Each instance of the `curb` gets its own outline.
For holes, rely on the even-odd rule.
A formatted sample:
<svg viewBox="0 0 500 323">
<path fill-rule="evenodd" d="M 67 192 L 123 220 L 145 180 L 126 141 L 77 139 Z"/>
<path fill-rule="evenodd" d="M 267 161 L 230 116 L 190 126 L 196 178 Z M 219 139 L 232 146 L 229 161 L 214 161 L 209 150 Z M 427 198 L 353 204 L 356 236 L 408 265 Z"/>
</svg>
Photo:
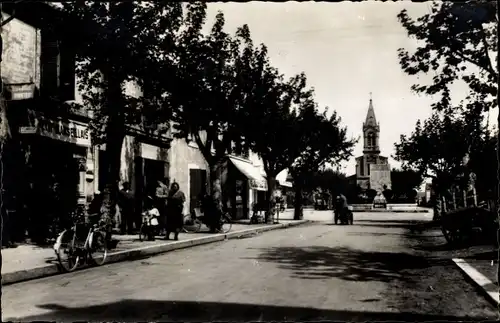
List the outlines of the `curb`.
<svg viewBox="0 0 500 323">
<path fill-rule="evenodd" d="M 459 267 L 462 272 L 468 279 L 472 281 L 489 302 L 494 306 L 498 308 L 500 305 L 500 291 L 497 287 L 497 290 L 491 289 L 492 288 L 487 289 L 486 286 L 495 285 L 491 281 L 463 259 L 459 258 L 453 258 L 452 261 Z"/>
<path fill-rule="evenodd" d="M 375 213 L 379 212 L 382 213 L 430 213 L 430 210 L 396 210 L 378 209 L 375 209 L 371 210 L 353 210 L 354 213 L 360 213 L 364 212 Z"/>
<path fill-rule="evenodd" d="M 109 253 L 106 260 L 105 265 L 118 262 L 160 254 L 172 251 L 232 239 L 236 239 L 254 233 L 259 233 L 301 225 L 311 222 L 308 220 L 298 220 L 293 222 L 287 223 L 275 224 L 258 228 L 248 229 L 232 232 L 225 234 L 216 234 L 208 236 L 173 242 L 168 242 L 156 245 L 149 246 Z M 1 275 L 2 285 L 7 285 L 56 275 L 65 274 L 59 268 L 58 264 L 49 264 L 39 267 L 7 273 Z M 82 270 L 93 266 L 83 265 L 74 271 Z"/>
</svg>

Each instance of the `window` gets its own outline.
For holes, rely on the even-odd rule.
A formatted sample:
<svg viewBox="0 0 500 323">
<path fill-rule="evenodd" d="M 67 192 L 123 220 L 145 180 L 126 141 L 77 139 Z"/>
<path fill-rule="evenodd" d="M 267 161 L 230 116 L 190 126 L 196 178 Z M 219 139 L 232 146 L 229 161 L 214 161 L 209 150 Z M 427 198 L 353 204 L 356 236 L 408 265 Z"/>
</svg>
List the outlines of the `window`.
<svg viewBox="0 0 500 323">
<path fill-rule="evenodd" d="M 373 133 L 369 133 L 367 137 L 367 146 L 370 147 L 375 147 L 375 137 Z"/>
<path fill-rule="evenodd" d="M 63 44 L 52 34 L 45 32 L 42 36 L 41 69 L 41 95 L 48 97 L 54 97 L 58 98 L 62 101 L 75 100 L 75 56 L 73 50 L 69 47 Z"/>
</svg>

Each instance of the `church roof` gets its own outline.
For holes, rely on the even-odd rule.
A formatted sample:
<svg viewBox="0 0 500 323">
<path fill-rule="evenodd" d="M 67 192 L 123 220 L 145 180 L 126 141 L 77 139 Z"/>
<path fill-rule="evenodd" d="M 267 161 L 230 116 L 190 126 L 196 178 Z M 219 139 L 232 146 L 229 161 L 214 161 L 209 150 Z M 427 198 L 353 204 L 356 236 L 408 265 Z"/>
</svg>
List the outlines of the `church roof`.
<svg viewBox="0 0 500 323">
<path fill-rule="evenodd" d="M 368 126 L 377 126 L 377 123 L 373 106 L 372 98 L 370 98 L 368 110 L 366 117 L 365 124 L 363 125 Z"/>
</svg>

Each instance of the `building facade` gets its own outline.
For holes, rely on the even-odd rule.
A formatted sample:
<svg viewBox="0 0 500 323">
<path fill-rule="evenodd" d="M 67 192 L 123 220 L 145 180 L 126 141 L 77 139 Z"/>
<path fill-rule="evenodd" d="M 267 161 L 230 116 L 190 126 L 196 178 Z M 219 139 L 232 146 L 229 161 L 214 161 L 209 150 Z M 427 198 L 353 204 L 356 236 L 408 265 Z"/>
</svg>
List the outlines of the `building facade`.
<svg viewBox="0 0 500 323">
<path fill-rule="evenodd" d="M 390 168 L 387 157 L 380 155 L 380 148 L 379 144 L 380 132 L 380 125 L 376 120 L 372 98 L 370 98 L 368 110 L 362 130 L 363 130 L 363 155 L 356 158 L 356 184 L 360 186 L 363 190 L 369 189 L 373 189 L 377 191 L 381 191 L 385 188 L 391 188 Z"/>
</svg>

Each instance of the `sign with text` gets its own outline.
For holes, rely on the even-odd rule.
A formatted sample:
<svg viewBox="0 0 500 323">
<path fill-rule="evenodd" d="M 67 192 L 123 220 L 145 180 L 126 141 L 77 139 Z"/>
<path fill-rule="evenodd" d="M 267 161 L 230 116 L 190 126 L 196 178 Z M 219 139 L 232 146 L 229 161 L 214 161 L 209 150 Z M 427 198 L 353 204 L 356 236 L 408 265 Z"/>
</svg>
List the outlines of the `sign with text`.
<svg viewBox="0 0 500 323">
<path fill-rule="evenodd" d="M 30 125 L 19 128 L 19 133 L 24 134 L 34 134 L 66 142 L 73 143 L 80 146 L 90 147 L 91 143 L 89 130 L 86 124 L 70 120 L 68 121 L 49 119 L 41 116 L 37 116 L 31 120 Z"/>
<path fill-rule="evenodd" d="M 250 188 L 255 190 L 262 191 L 267 191 L 267 182 L 263 180 L 259 180 L 251 179 L 250 181 L 249 179 Z"/>
</svg>

